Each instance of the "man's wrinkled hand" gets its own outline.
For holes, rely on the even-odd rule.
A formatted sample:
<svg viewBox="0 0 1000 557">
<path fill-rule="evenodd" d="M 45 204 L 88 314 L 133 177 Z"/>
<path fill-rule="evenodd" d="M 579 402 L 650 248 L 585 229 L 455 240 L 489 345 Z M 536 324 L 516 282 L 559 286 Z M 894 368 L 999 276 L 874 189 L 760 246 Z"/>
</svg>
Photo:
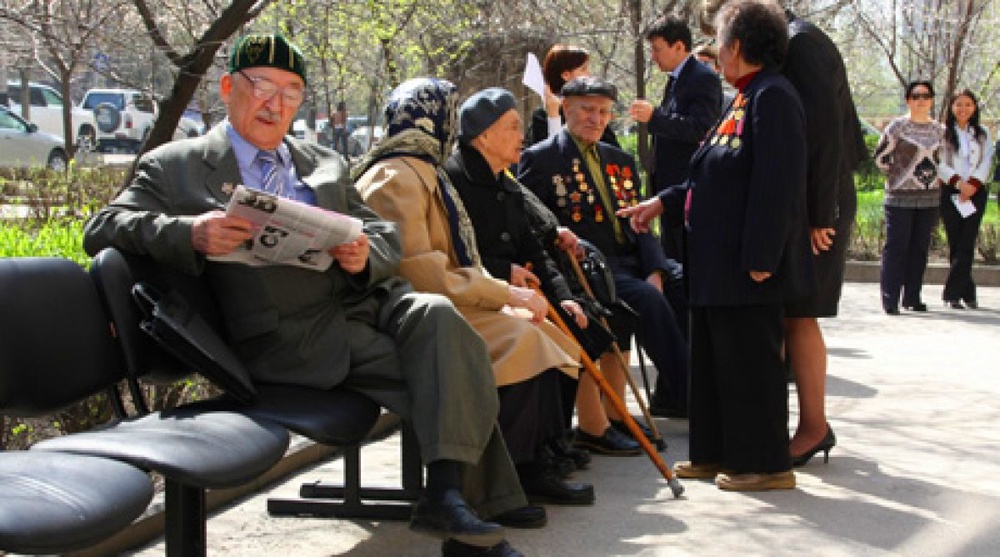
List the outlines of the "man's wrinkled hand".
<svg viewBox="0 0 1000 557">
<path fill-rule="evenodd" d="M 652 104 L 647 100 L 640 99 L 633 101 L 628 110 L 629 116 L 635 121 L 644 123 L 650 121 L 654 109 Z"/>
<path fill-rule="evenodd" d="M 194 250 L 209 256 L 218 256 L 230 254 L 245 242 L 253 237 L 253 228 L 251 222 L 239 217 L 228 216 L 225 212 L 216 210 L 196 216 L 192 224 L 192 246 Z"/>
<path fill-rule="evenodd" d="M 366 268 L 370 249 L 368 237 L 362 233 L 358 238 L 351 242 L 341 244 L 330 249 L 328 253 L 336 260 L 343 270 L 350 274 L 356 274 L 361 272 Z"/>
</svg>

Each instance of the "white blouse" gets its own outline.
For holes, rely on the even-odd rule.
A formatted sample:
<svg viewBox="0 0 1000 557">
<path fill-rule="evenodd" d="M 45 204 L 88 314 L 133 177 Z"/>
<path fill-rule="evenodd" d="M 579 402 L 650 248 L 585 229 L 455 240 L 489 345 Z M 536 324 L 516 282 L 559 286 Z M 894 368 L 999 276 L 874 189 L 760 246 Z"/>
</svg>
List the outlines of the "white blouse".
<svg viewBox="0 0 1000 557">
<path fill-rule="evenodd" d="M 977 140 L 971 127 L 959 128 L 956 124 L 955 129 L 959 142 L 959 146 L 957 150 L 947 141 L 942 142 L 941 155 L 941 161 L 938 167 L 938 173 L 941 180 L 947 184 L 955 177 L 963 181 L 969 181 L 972 177 L 984 184 L 989 181 L 989 172 L 993 157 L 988 129 L 982 139 Z"/>
</svg>

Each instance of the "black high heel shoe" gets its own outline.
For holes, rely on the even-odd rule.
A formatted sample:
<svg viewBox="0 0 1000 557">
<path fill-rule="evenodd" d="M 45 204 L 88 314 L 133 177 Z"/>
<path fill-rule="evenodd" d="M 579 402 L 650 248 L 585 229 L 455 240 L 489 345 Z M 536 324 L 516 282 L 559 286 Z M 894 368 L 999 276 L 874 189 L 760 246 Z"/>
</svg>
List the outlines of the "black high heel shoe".
<svg viewBox="0 0 1000 557">
<path fill-rule="evenodd" d="M 836 445 L 836 437 L 831 426 L 827 424 L 828 431 L 824 437 L 814 446 L 810 449 L 799 455 L 791 457 L 792 465 L 796 467 L 804 466 L 815 454 L 821 451 L 824 453 L 824 464 L 828 462 L 829 451 Z"/>
</svg>

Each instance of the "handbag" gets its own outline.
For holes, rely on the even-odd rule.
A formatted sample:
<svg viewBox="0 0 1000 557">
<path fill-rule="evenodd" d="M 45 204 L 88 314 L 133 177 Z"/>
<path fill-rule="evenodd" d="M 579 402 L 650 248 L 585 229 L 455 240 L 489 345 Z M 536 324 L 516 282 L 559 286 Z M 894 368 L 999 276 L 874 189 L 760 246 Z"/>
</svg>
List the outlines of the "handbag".
<svg viewBox="0 0 1000 557">
<path fill-rule="evenodd" d="M 159 346 L 172 356 L 206 378 L 241 403 L 252 403 L 257 393 L 247 370 L 228 346 L 208 323 L 187 301 L 176 289 L 163 293 L 149 283 L 139 282 L 132 287 L 132 296 L 145 316 L 140 323 L 140 328 L 154 339 Z"/>
</svg>

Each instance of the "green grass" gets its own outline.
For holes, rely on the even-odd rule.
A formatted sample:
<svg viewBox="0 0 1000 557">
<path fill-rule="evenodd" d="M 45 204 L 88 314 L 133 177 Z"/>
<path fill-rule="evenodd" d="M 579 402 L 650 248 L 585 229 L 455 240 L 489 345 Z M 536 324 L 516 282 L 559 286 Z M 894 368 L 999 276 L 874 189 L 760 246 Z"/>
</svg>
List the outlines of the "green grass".
<svg viewBox="0 0 1000 557">
<path fill-rule="evenodd" d="M 884 225 L 883 190 L 858 191 L 858 208 L 854 232 L 849 250 L 850 257 L 862 260 L 879 260 L 885 235 Z M 991 191 L 977 242 L 978 257 L 986 264 L 1000 264 L 1000 211 L 995 200 L 995 195 Z M 933 232 L 931 247 L 932 257 L 947 258 L 946 239 L 943 226 L 938 225 Z"/>
<path fill-rule="evenodd" d="M 88 266 L 90 259 L 83 251 L 82 243 L 84 220 L 71 218 L 49 220 L 36 227 L 23 226 L 13 221 L 5 221 L 0 224 L 0 257 L 62 257 L 71 259 L 84 266 Z"/>
<path fill-rule="evenodd" d="M 884 190 L 874 190 L 870 191 L 858 191 L 858 219 L 869 218 L 874 214 L 882 215 L 884 211 L 883 208 Z M 1000 208 L 997 206 L 995 193 L 991 190 L 983 221 L 983 226 L 989 225 L 1000 226 Z"/>
</svg>

